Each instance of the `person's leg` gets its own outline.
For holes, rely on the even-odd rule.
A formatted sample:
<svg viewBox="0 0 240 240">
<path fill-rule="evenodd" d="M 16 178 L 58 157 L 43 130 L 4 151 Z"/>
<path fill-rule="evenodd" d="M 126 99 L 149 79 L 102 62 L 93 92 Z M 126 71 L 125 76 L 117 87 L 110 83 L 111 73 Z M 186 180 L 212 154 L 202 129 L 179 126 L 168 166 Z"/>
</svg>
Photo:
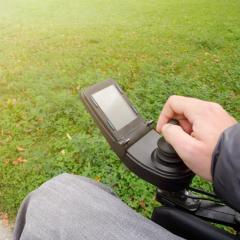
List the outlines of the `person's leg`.
<svg viewBox="0 0 240 240">
<path fill-rule="evenodd" d="M 14 232 L 14 240 L 83 240 L 143 240 L 153 240 L 157 239 L 180 240 L 181 238 L 177 237 L 158 225 L 142 216 L 134 211 L 122 202 L 110 189 L 103 185 L 95 182 L 87 178 L 67 174 L 63 174 L 52 179 L 44 184 L 38 189 L 29 195 L 23 203 L 19 211 Z"/>
</svg>

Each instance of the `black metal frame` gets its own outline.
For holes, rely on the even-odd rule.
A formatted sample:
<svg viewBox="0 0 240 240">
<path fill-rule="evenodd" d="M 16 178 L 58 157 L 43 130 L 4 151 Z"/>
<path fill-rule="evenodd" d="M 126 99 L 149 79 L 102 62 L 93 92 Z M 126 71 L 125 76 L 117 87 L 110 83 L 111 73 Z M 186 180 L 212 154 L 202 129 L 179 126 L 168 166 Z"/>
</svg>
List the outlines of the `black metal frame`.
<svg viewBox="0 0 240 240">
<path fill-rule="evenodd" d="M 192 192 L 186 190 L 179 192 L 169 192 L 158 189 L 156 198 L 163 206 L 154 209 L 152 216 L 152 220 L 175 234 L 184 238 L 197 240 L 203 239 L 207 240 L 214 239 L 228 240 L 239 239 L 240 221 L 239 213 L 227 206 L 219 200 L 213 199 L 215 196 L 197 189 L 191 188 Z M 218 228 L 209 223 L 216 223 L 231 227 L 236 231 L 235 235 Z M 199 192 L 208 196 L 204 197 L 193 195 L 192 191 Z"/>
</svg>

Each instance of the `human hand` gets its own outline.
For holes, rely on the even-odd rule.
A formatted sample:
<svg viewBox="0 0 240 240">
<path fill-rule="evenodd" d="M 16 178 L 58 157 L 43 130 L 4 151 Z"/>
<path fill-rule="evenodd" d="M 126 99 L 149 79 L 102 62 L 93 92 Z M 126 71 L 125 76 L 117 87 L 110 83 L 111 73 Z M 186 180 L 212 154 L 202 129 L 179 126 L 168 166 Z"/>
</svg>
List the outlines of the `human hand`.
<svg viewBox="0 0 240 240">
<path fill-rule="evenodd" d="M 212 180 L 211 169 L 212 154 L 220 136 L 225 129 L 238 122 L 224 110 L 219 104 L 211 102 L 203 101 L 198 99 L 180 96 L 171 96 L 165 104 L 159 118 L 157 125 L 157 131 L 162 133 L 167 142 L 171 144 L 181 158 L 190 169 L 198 175 L 208 180 Z M 172 119 L 179 120 L 180 126 L 167 123 Z"/>
</svg>

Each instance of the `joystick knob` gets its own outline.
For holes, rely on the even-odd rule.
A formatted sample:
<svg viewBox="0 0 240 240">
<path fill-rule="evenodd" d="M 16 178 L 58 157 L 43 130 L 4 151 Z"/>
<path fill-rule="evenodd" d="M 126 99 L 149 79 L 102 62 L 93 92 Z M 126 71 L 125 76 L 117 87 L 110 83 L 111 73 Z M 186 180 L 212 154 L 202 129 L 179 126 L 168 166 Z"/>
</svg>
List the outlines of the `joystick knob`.
<svg viewBox="0 0 240 240">
<path fill-rule="evenodd" d="M 161 174 L 163 179 L 162 183 L 159 184 L 161 190 L 165 190 L 171 192 L 175 192 L 184 190 L 187 186 L 189 186 L 194 175 L 192 171 L 186 166 L 173 147 L 162 137 L 158 140 L 157 147 L 152 153 L 152 154 L 151 158 L 154 165 L 158 170 Z M 176 121 L 172 122 L 169 123 L 176 124 Z"/>
</svg>

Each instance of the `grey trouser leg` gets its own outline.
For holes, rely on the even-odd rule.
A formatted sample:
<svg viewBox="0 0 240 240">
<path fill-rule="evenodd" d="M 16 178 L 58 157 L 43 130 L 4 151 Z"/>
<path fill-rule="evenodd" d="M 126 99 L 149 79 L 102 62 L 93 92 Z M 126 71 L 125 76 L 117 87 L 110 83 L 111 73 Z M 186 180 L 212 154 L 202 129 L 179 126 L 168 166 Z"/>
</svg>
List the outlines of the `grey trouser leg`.
<svg viewBox="0 0 240 240">
<path fill-rule="evenodd" d="M 19 211 L 14 232 L 14 240 L 83 240 L 153 240 L 157 239 L 166 240 L 178 240 L 182 239 L 178 237 L 132 210 L 113 194 L 109 188 L 103 185 L 86 178 L 68 174 L 63 174 L 52 179 L 44 184 L 38 189 L 31 193 L 24 201 Z"/>
</svg>

